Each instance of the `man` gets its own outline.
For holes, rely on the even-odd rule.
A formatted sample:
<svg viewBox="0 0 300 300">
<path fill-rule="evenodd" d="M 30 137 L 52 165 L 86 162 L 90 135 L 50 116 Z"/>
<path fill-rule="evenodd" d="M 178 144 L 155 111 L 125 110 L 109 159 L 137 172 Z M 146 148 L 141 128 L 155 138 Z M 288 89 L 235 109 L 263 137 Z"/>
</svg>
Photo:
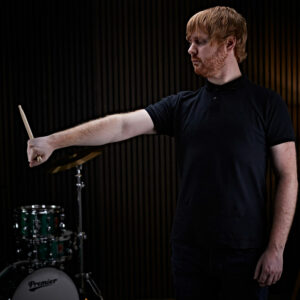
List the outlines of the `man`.
<svg viewBox="0 0 300 300">
<path fill-rule="evenodd" d="M 188 52 L 191 58 L 195 73 L 206 78 L 206 85 L 194 92 L 183 92 L 168 97 L 144 109 L 128 113 L 107 116 L 49 136 L 33 139 L 28 142 L 28 159 L 31 167 L 39 165 L 38 156 L 42 157 L 42 162 L 46 161 L 54 150 L 74 145 L 100 145 L 121 141 L 142 134 L 166 134 L 175 138 L 181 185 L 172 233 L 172 263 L 176 295 L 176 299 L 261 299 L 267 299 L 267 287 L 277 282 L 281 276 L 283 264 L 283 252 L 294 214 L 298 184 L 297 179 L 295 146 L 293 130 L 286 106 L 280 96 L 273 92 L 253 84 L 241 73 L 238 64 L 246 58 L 245 47 L 247 36 L 246 22 L 243 17 L 234 10 L 227 7 L 215 7 L 200 12 L 191 18 L 187 25 L 187 39 L 190 45 Z M 271 231 L 267 232 L 265 215 L 266 203 L 266 161 L 270 153 L 278 178 L 278 183 Z"/>
</svg>

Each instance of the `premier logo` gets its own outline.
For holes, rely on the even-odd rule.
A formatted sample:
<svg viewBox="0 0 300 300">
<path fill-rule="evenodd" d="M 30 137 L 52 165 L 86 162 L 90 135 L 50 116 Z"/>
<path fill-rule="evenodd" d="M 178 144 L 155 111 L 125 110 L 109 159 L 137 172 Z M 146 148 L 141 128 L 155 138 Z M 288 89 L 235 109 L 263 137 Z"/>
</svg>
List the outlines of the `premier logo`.
<svg viewBox="0 0 300 300">
<path fill-rule="evenodd" d="M 48 279 L 48 280 L 36 282 L 37 281 L 32 281 L 28 282 L 29 290 L 29 291 L 33 292 L 38 289 L 41 288 L 42 288 L 53 285 L 58 279 Z"/>
</svg>

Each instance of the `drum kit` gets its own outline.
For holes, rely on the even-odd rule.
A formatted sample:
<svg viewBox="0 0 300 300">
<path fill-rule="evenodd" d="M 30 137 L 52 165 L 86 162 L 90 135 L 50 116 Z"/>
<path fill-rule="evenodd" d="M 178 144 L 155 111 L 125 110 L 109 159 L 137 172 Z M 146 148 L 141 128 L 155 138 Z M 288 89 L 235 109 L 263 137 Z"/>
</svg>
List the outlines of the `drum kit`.
<svg viewBox="0 0 300 300">
<path fill-rule="evenodd" d="M 6 275 L 12 272 L 15 274 L 22 273 L 25 278 L 21 278 L 10 293 L 10 295 L 0 299 L 25 300 L 71 300 L 88 299 L 87 286 L 92 293 L 93 298 L 103 299 L 101 292 L 89 273 L 84 271 L 84 249 L 83 245 L 86 235 L 83 231 L 82 224 L 82 206 L 81 192 L 84 187 L 81 171 L 82 171 L 82 164 L 102 153 L 101 147 L 88 147 L 78 148 L 78 146 L 75 152 L 71 149 L 72 153 L 62 159 L 56 160 L 49 169 L 49 172 L 53 174 L 65 170 L 76 168 L 76 181 L 78 212 L 77 233 L 67 229 L 65 223 L 65 213 L 62 207 L 55 205 L 30 205 L 22 206 L 14 210 L 14 228 L 16 243 L 16 253 L 19 260 L 10 265 L 0 272 L 0 284 Z M 78 257 L 78 272 L 73 277 L 78 279 L 77 285 L 65 271 L 65 265 L 73 260 L 74 252 Z"/>
</svg>

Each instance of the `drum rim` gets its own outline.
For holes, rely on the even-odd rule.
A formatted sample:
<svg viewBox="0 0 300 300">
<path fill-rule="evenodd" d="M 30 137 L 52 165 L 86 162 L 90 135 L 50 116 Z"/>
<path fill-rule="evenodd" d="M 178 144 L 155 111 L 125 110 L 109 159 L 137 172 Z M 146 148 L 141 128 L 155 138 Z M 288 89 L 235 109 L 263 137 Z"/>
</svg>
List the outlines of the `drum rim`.
<svg viewBox="0 0 300 300">
<path fill-rule="evenodd" d="M 53 205 L 37 204 L 34 204 L 30 205 L 23 205 L 16 209 L 17 210 L 22 210 L 23 212 L 35 210 L 48 210 L 48 211 L 57 209 L 58 210 L 63 210 L 63 208 L 59 205 Z"/>
<path fill-rule="evenodd" d="M 38 245 L 39 242 L 42 242 L 50 240 L 58 240 L 62 238 L 63 240 L 71 239 L 75 232 L 71 230 L 64 230 L 58 235 L 48 234 L 50 235 L 36 235 L 34 238 L 22 237 L 22 240 L 27 241 L 28 241 L 33 244 L 35 244 L 36 241 Z"/>
</svg>

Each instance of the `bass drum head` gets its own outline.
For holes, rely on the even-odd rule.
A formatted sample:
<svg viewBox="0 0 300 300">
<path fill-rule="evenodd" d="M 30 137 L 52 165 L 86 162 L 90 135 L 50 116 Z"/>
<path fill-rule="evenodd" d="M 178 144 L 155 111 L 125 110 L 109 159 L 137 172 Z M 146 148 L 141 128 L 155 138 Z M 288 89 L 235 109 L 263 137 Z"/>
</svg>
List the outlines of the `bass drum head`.
<svg viewBox="0 0 300 300">
<path fill-rule="evenodd" d="M 53 268 L 43 268 L 36 271 L 29 275 L 22 281 L 13 295 L 12 300 L 75 300 L 79 300 L 79 297 L 77 289 L 75 285 L 69 276 L 65 273 L 57 269 Z"/>
</svg>

